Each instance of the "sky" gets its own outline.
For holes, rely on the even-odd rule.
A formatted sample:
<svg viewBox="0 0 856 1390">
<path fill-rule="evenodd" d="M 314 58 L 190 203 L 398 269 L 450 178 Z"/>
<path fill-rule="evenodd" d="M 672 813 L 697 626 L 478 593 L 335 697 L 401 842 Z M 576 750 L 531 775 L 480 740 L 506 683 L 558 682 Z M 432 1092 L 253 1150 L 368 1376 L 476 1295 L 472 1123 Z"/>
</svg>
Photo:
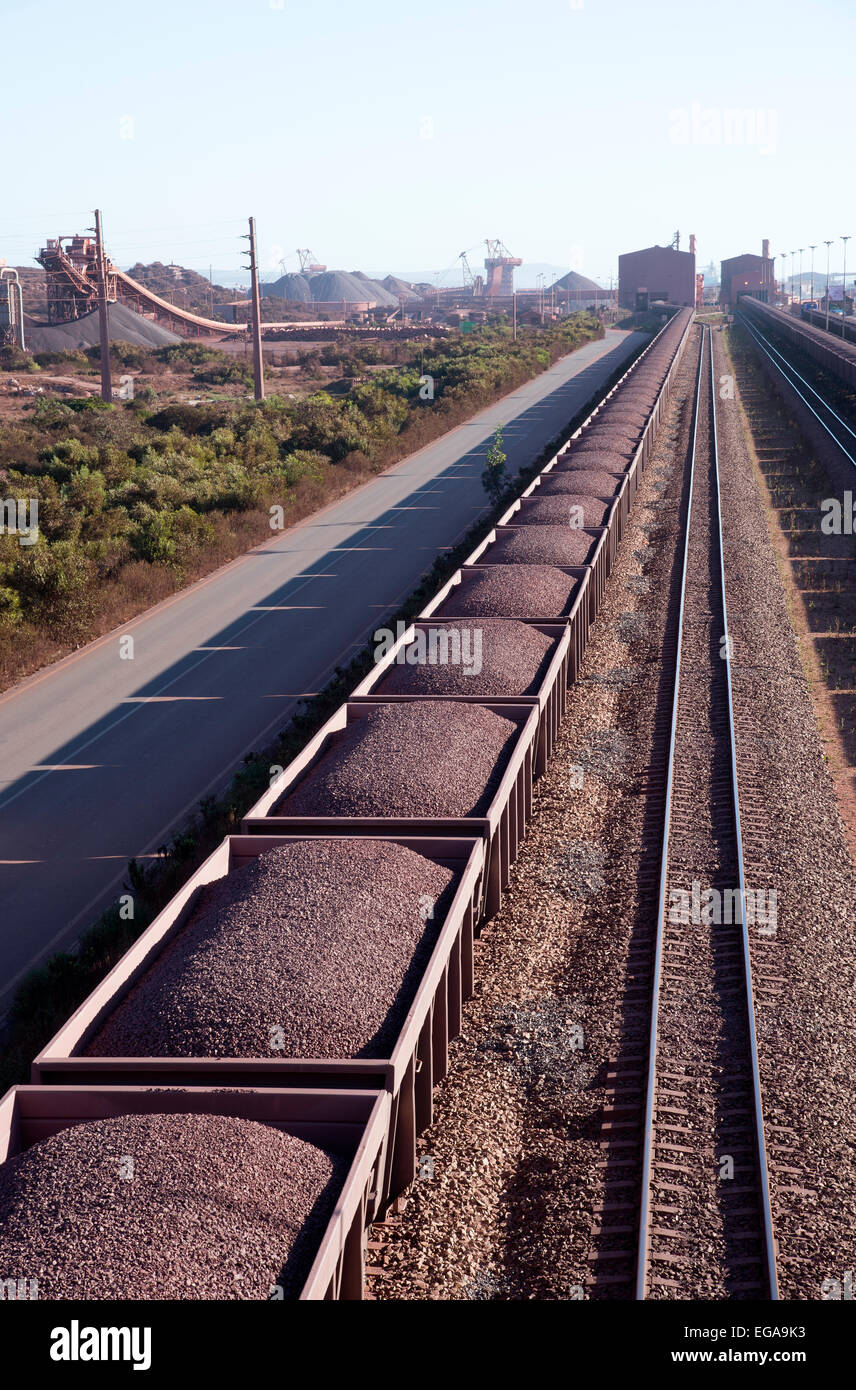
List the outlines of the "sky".
<svg viewBox="0 0 856 1390">
<path fill-rule="evenodd" d="M 95 0 L 0 0 L 5 52 L 3 105 L 6 160 L 0 211 L 0 258 L 27 266 L 46 237 L 82 231 L 102 209 L 107 249 L 120 266 L 157 259 L 224 273 L 242 268 L 248 215 L 256 216 L 263 279 L 297 267 L 296 247 L 309 247 L 327 266 L 378 273 L 443 271 L 465 250 L 478 268 L 486 237 L 498 237 L 523 260 L 573 268 L 608 285 L 620 252 L 696 235 L 699 265 L 771 244 L 773 253 L 818 243 L 817 264 L 825 266 L 825 240 L 833 237 L 832 266 L 841 269 L 841 235 L 856 234 L 852 78 L 843 55 L 856 53 L 855 1 L 727 0 L 705 7 L 675 0 L 429 0 L 149 0 L 140 6 Z"/>
</svg>

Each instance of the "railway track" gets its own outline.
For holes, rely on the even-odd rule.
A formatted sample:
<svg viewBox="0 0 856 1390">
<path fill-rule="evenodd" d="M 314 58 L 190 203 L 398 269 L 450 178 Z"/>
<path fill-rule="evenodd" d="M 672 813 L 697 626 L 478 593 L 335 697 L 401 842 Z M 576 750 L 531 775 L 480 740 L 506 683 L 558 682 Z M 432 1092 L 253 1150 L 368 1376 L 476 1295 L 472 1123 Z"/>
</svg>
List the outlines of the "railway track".
<svg viewBox="0 0 856 1390">
<path fill-rule="evenodd" d="M 591 1256 L 591 1296 L 648 1299 L 777 1299 L 778 1287 L 757 1045 L 732 698 L 711 331 L 702 327 L 691 438 L 680 587 L 665 641 L 667 672 L 652 772 L 652 788 L 657 809 L 650 822 L 648 877 L 656 866 L 656 907 L 630 961 L 633 977 L 626 996 L 633 1025 L 614 1075 L 614 1107 L 606 1122 L 607 1181 Z"/>
<path fill-rule="evenodd" d="M 741 323 L 764 356 L 802 401 L 817 422 L 838 447 L 853 466 L 856 467 L 856 430 L 826 400 L 813 384 L 799 371 L 754 322 L 750 322 L 745 315 L 740 315 Z"/>
</svg>

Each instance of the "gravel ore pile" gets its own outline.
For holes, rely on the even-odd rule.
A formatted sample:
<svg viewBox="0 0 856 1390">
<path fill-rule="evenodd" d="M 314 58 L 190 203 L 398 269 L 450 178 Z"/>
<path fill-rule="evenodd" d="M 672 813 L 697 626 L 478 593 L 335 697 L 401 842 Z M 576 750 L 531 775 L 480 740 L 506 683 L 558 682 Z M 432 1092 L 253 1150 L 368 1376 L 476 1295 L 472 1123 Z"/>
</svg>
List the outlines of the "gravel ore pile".
<svg viewBox="0 0 856 1390">
<path fill-rule="evenodd" d="M 642 429 L 621 422 L 611 423 L 605 421 L 602 425 L 593 424 L 587 432 L 585 439 L 581 441 L 581 447 L 588 445 L 594 445 L 600 448 L 610 448 L 616 446 L 637 445 Z"/>
<path fill-rule="evenodd" d="M 100 344 L 99 314 L 97 310 L 73 321 L 57 325 L 28 327 L 26 338 L 28 350 L 32 352 L 59 351 L 72 351 Z M 157 347 L 176 344 L 182 341 L 180 337 L 163 326 L 137 313 L 122 303 L 116 302 L 108 306 L 109 337 L 111 341 L 121 341 L 140 346 Z"/>
<path fill-rule="evenodd" d="M 534 496 L 519 514 L 520 524 L 529 525 L 582 525 L 588 527 L 599 527 L 605 523 L 611 503 L 593 495 L 590 489 L 577 494 Z M 573 514 L 577 519 L 582 511 L 582 522 L 572 521 L 572 509 L 576 509 Z"/>
<path fill-rule="evenodd" d="M 450 634 L 458 633 L 460 654 L 470 662 L 426 664 L 425 660 L 409 664 L 395 664 L 376 690 L 379 695 L 426 695 L 505 696 L 535 693 L 542 678 L 553 647 L 551 639 L 525 623 L 484 618 L 480 616 L 474 625 L 446 624 L 435 630 L 449 635 L 445 639 L 451 648 Z"/>
<path fill-rule="evenodd" d="M 195 914 L 108 1019 L 86 1050 L 92 1056 L 346 1057 L 387 1055 L 402 1025 L 435 942 L 443 913 L 436 905 L 455 878 L 451 871 L 404 847 L 380 842 L 320 840 L 281 845 L 205 888 Z M 421 910 L 427 897 L 436 907 L 429 920 Z"/>
<path fill-rule="evenodd" d="M 598 457 L 611 454 L 620 457 L 622 471 L 625 471 L 638 446 L 638 437 L 628 438 L 624 437 L 605 439 L 600 430 L 595 434 L 588 434 L 574 445 L 571 457 L 580 460 L 593 454 Z"/>
<path fill-rule="evenodd" d="M 373 708 L 333 737 L 324 753 L 295 788 L 276 805 L 272 814 L 295 816 L 456 817 L 485 814 L 506 766 L 518 731 L 516 724 L 480 706 L 427 701 Z"/>
<path fill-rule="evenodd" d="M 616 425 L 614 424 L 628 425 L 632 428 L 640 430 L 646 425 L 653 407 L 642 407 L 636 408 L 629 405 L 611 407 L 597 415 L 597 423 L 601 426 L 605 424 Z"/>
<path fill-rule="evenodd" d="M 586 471 L 597 472 L 612 475 L 617 479 L 623 477 L 627 469 L 629 459 L 632 458 L 632 450 L 625 454 L 617 450 L 589 449 L 583 450 L 575 450 L 561 457 L 549 476 L 553 476 L 569 472 Z"/>
<path fill-rule="evenodd" d="M 0 1166 L 0 1266 L 5 1276 L 37 1278 L 39 1299 L 134 1300 L 267 1300 L 274 1285 L 282 1284 L 286 1298 L 298 1297 L 346 1172 L 345 1160 L 263 1123 L 215 1115 L 128 1115 L 83 1123 L 61 1131 Z"/>
<path fill-rule="evenodd" d="M 576 494 L 600 497 L 611 497 L 615 495 L 623 477 L 602 470 L 577 468 L 559 473 L 553 471 L 544 475 L 536 495 L 552 496 L 558 494 Z"/>
<path fill-rule="evenodd" d="M 491 563 L 521 563 L 561 566 L 575 566 L 585 564 L 594 547 L 595 539 L 584 530 L 558 525 L 519 526 L 513 529 L 498 528 L 496 541 L 485 553 Z"/>
<path fill-rule="evenodd" d="M 447 614 L 457 617 L 492 615 L 506 615 L 510 617 L 538 617 L 563 616 L 569 611 L 580 582 L 554 566 L 520 564 L 511 569 L 506 565 L 492 566 L 466 574 L 437 611 L 435 617 Z"/>
</svg>

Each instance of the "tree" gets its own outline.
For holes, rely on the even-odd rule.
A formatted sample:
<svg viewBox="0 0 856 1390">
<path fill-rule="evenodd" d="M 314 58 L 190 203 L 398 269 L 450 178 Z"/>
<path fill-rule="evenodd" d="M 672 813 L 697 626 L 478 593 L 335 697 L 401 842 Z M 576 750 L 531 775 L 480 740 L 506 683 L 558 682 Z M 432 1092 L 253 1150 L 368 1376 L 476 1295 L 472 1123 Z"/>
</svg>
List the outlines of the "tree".
<svg viewBox="0 0 856 1390">
<path fill-rule="evenodd" d="M 482 476 L 482 483 L 485 490 L 494 506 L 498 505 L 505 487 L 506 473 L 506 454 L 503 448 L 503 428 L 501 424 L 496 430 L 492 441 L 485 458 L 485 466 Z"/>
</svg>

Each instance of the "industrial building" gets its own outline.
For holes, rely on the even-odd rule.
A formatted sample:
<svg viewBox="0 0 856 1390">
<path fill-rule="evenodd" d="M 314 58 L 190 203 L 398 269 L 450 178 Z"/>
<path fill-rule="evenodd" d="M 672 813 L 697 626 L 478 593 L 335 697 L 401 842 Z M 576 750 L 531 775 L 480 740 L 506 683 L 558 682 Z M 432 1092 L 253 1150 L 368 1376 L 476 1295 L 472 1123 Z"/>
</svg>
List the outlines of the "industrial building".
<svg viewBox="0 0 856 1390">
<path fill-rule="evenodd" d="M 762 243 L 762 255 L 746 254 L 722 260 L 721 268 L 720 304 L 733 309 L 741 295 L 748 295 L 766 303 L 775 303 L 774 263 L 769 254 L 770 244 L 766 238 Z"/>
<path fill-rule="evenodd" d="M 619 255 L 619 306 L 631 309 L 645 309 L 654 302 L 661 301 L 676 305 L 693 307 L 696 301 L 696 270 L 695 237 L 691 235 L 689 252 L 679 250 L 679 234 L 676 234 L 672 244 L 666 247 L 657 245 L 641 250 Z"/>
</svg>

